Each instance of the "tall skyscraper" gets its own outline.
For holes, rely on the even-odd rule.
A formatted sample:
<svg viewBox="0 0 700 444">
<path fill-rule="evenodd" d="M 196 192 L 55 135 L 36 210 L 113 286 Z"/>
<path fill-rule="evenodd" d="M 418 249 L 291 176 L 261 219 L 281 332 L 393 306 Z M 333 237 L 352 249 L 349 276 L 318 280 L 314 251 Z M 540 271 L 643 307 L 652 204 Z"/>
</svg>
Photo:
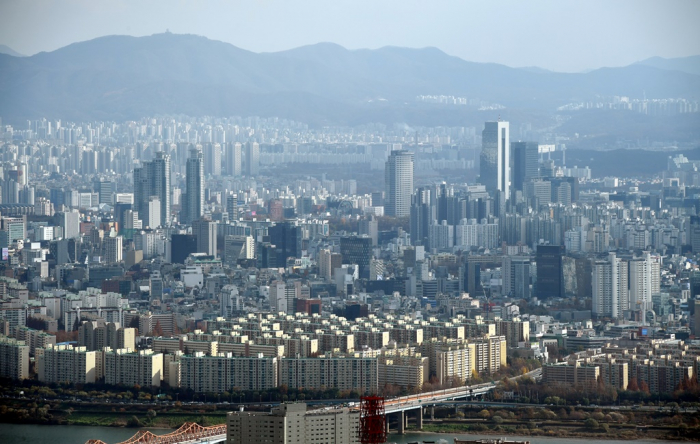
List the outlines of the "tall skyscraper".
<svg viewBox="0 0 700 444">
<path fill-rule="evenodd" d="M 396 150 L 391 152 L 385 167 L 385 183 L 386 187 L 385 204 L 385 213 L 387 216 L 400 217 L 410 216 L 411 198 L 413 191 L 414 167 L 413 161 L 414 157 L 412 152 L 404 150 Z"/>
<path fill-rule="evenodd" d="M 524 191 L 524 185 L 526 181 L 539 176 L 538 151 L 538 143 L 534 142 L 511 142 L 511 153 L 513 157 L 512 182 L 512 186 L 514 190 Z"/>
<path fill-rule="evenodd" d="M 253 176 L 257 176 L 259 173 L 260 150 L 258 142 L 248 142 L 246 145 L 246 175 L 251 177 Z"/>
<path fill-rule="evenodd" d="M 480 181 L 486 188 L 489 192 L 498 191 L 503 192 L 507 198 L 510 197 L 511 176 L 510 173 L 510 155 L 509 122 L 499 121 L 493 122 L 486 122 L 482 135 L 482 149 L 480 157 Z"/>
<path fill-rule="evenodd" d="M 288 258 L 293 257 L 297 258 L 301 257 L 302 251 L 302 229 L 293 222 L 287 221 L 277 224 L 268 228 L 268 232 L 271 244 L 275 246 L 277 251 L 277 267 L 286 267 L 286 262 Z"/>
<path fill-rule="evenodd" d="M 541 299 L 564 297 L 563 265 L 563 260 L 564 250 L 563 246 L 553 245 L 538 245 L 536 251 L 537 283 L 537 297 Z"/>
<path fill-rule="evenodd" d="M 205 189 L 204 184 L 204 172 L 203 155 L 201 151 L 197 149 L 192 149 L 186 165 L 186 195 L 184 199 L 184 214 L 183 223 L 190 223 L 200 218 L 204 213 L 204 193 Z"/>
<path fill-rule="evenodd" d="M 170 224 L 171 220 L 171 171 L 170 156 L 164 152 L 160 151 L 156 153 L 156 158 L 150 162 L 143 162 L 141 167 L 135 168 L 133 172 L 134 188 L 134 210 L 137 211 L 143 221 L 153 221 L 154 220 L 149 213 L 149 205 L 152 197 L 158 198 L 160 205 L 160 215 L 158 224 L 162 226 L 166 226 Z"/>
</svg>

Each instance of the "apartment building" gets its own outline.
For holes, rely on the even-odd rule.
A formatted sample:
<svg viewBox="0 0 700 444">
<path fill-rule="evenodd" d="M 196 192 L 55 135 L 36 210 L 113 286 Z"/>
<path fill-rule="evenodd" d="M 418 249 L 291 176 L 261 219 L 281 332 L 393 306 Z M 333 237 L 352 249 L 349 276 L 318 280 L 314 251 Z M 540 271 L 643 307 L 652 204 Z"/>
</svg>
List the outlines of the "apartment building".
<svg viewBox="0 0 700 444">
<path fill-rule="evenodd" d="M 29 379 L 29 359 L 30 347 L 25 342 L 10 338 L 0 335 L 0 377 L 15 379 Z"/>
<path fill-rule="evenodd" d="M 395 386 L 412 389 L 421 389 L 424 383 L 428 381 L 429 375 L 428 357 L 423 357 L 418 354 L 410 356 L 394 355 L 383 355 L 378 358 L 378 384 L 380 389 L 387 386 Z"/>
<path fill-rule="evenodd" d="M 285 384 L 290 388 L 308 388 L 312 389 L 331 388 L 342 390 L 354 390 L 360 393 L 376 393 L 378 389 L 378 360 L 373 357 L 362 357 L 358 354 L 345 356 L 335 356 L 328 354 L 319 358 L 287 357 L 280 360 L 279 385 Z"/>
<path fill-rule="evenodd" d="M 60 383 L 64 382 L 73 383 L 79 383 L 83 384 L 96 382 L 96 356 L 97 352 L 93 351 L 88 351 L 85 347 L 66 345 L 49 345 L 46 349 L 36 349 L 36 362 L 38 378 L 41 382 L 50 383 Z"/>
<path fill-rule="evenodd" d="M 234 389 L 254 391 L 267 390 L 278 386 L 278 359 L 274 357 L 265 357 L 260 354 L 254 357 L 234 357 L 232 353 L 222 353 L 212 356 L 208 356 L 201 352 L 197 352 L 191 355 L 182 355 L 178 361 L 172 361 L 179 364 L 180 387 L 193 390 L 197 392 L 221 392 Z M 171 366 L 169 371 L 172 373 L 178 371 Z M 173 374 L 169 379 L 173 380 Z"/>
<path fill-rule="evenodd" d="M 159 353 L 155 353 L 151 350 L 134 351 L 131 349 L 120 349 L 114 350 L 107 348 L 103 351 L 104 357 L 104 373 L 105 383 L 114 385 L 121 384 L 128 386 L 138 385 L 142 387 L 148 387 L 152 386 L 159 387 L 163 378 L 163 369 L 164 361 L 163 354 Z"/>
</svg>

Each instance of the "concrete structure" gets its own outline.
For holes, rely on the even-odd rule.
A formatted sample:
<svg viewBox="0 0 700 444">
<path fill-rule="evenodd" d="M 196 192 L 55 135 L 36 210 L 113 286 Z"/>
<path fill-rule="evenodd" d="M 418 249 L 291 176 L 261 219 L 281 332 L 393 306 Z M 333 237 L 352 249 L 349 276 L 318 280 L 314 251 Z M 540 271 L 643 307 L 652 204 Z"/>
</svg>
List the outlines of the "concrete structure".
<svg viewBox="0 0 700 444">
<path fill-rule="evenodd" d="M 358 431 L 360 414 L 358 410 L 351 410 L 347 408 L 332 408 L 310 411 L 306 411 L 306 404 L 284 404 L 274 407 L 271 412 L 267 413 L 239 411 L 227 413 L 227 444 L 249 443 L 292 444 L 352 444 L 359 443 Z"/>
</svg>

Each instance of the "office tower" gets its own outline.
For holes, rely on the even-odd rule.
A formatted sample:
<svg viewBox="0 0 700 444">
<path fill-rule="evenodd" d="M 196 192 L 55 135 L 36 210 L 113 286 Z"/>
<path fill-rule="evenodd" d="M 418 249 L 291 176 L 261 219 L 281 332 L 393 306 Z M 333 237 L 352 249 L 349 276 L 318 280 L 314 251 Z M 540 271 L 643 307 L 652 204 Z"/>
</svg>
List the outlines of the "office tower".
<svg viewBox="0 0 700 444">
<path fill-rule="evenodd" d="M 246 145 L 246 175 L 250 177 L 257 176 L 259 173 L 259 166 L 260 148 L 258 142 L 248 142 Z"/>
<path fill-rule="evenodd" d="M 134 209 L 141 217 L 144 222 L 147 220 L 155 224 L 156 218 L 150 216 L 149 207 L 152 197 L 156 197 L 159 201 L 160 207 L 158 221 L 156 225 L 148 225 L 152 228 L 159 226 L 166 226 L 170 224 L 171 202 L 171 171 L 170 156 L 164 152 L 160 151 L 156 153 L 156 158 L 150 162 L 143 162 L 141 167 L 134 168 L 133 174 L 134 186 Z"/>
<path fill-rule="evenodd" d="M 425 188 L 419 188 L 411 198 L 412 204 L 410 210 L 410 233 L 412 245 L 427 245 L 428 241 L 429 227 L 432 221 L 436 219 L 436 206 L 431 204 L 431 194 L 429 189 Z"/>
<path fill-rule="evenodd" d="M 181 222 L 186 224 L 198 219 L 204 214 L 204 193 L 205 189 L 204 184 L 204 172 L 203 155 L 201 151 L 197 149 L 192 149 L 186 165 L 186 194 L 184 198 L 184 216 Z"/>
<path fill-rule="evenodd" d="M 192 222 L 192 233 L 197 237 L 197 252 L 204 253 L 209 255 L 216 256 L 217 252 L 217 223 L 208 219 L 201 218 Z"/>
<path fill-rule="evenodd" d="M 255 243 L 252 236 L 230 235 L 226 235 L 224 241 L 224 264 L 234 267 L 239 259 L 253 259 L 255 256 Z"/>
<path fill-rule="evenodd" d="M 539 176 L 538 145 L 536 142 L 511 142 L 511 154 L 513 158 L 512 181 L 512 186 L 514 190 L 520 191 L 524 191 L 524 185 L 528 180 Z"/>
<path fill-rule="evenodd" d="M 80 215 L 79 211 L 75 209 L 69 212 L 57 212 L 54 217 L 56 225 L 61 227 L 62 231 L 62 238 L 69 239 L 80 237 Z"/>
<path fill-rule="evenodd" d="M 486 188 L 489 192 L 502 191 L 506 197 L 510 196 L 510 155 L 509 122 L 497 121 L 497 122 L 486 122 L 482 135 L 482 149 L 480 157 L 480 181 Z"/>
<path fill-rule="evenodd" d="M 226 211 L 229 217 L 229 221 L 238 220 L 239 216 L 238 211 L 238 195 L 234 193 L 235 194 L 229 194 L 226 198 Z"/>
<path fill-rule="evenodd" d="M 372 256 L 372 239 L 366 236 L 346 236 L 340 238 L 340 252 L 342 256 L 343 264 L 357 264 L 358 266 L 360 278 L 369 279 L 370 263 Z M 332 269 L 330 273 L 334 273 Z"/>
<path fill-rule="evenodd" d="M 268 233 L 270 237 L 270 243 L 276 247 L 277 267 L 286 267 L 287 258 L 300 258 L 302 253 L 302 232 L 301 227 L 294 224 L 293 222 L 286 221 L 268 228 Z"/>
<path fill-rule="evenodd" d="M 610 253 L 607 261 L 595 261 L 592 267 L 592 312 L 594 316 L 616 318 L 622 314 L 621 306 L 629 305 L 627 288 L 628 262 L 617 258 L 615 253 Z"/>
<path fill-rule="evenodd" d="M 700 252 L 700 216 L 691 216 L 690 221 L 688 237 L 688 243 L 690 244 L 692 252 L 696 253 Z"/>
<path fill-rule="evenodd" d="M 694 311 L 694 316 L 693 314 L 694 321 L 692 325 L 693 325 L 693 332 L 696 337 L 700 336 L 700 299 L 697 299 L 689 301 L 693 303 Z"/>
<path fill-rule="evenodd" d="M 114 182 L 101 180 L 102 181 L 97 182 L 97 191 L 99 195 L 99 204 L 106 204 L 113 205 Z"/>
<path fill-rule="evenodd" d="M 114 263 L 122 261 L 122 236 L 118 236 L 114 237 L 108 237 L 104 239 L 105 261 L 107 263 Z"/>
<path fill-rule="evenodd" d="M 4 248 L 10 246 L 13 242 L 26 239 L 26 216 L 21 217 L 0 217 L 0 247 Z"/>
<path fill-rule="evenodd" d="M 385 201 L 385 215 L 395 217 L 402 217 L 409 216 L 411 204 L 411 196 L 413 193 L 414 167 L 413 162 L 413 153 L 405 150 L 392 151 L 386 163 L 385 170 L 385 184 L 386 188 Z"/>
<path fill-rule="evenodd" d="M 226 144 L 225 160 L 226 170 L 227 175 L 237 177 L 241 176 L 242 168 L 242 146 L 239 142 L 234 143 L 230 143 Z"/>
<path fill-rule="evenodd" d="M 359 234 L 369 236 L 372 240 L 372 245 L 377 247 L 378 243 L 378 222 L 375 216 L 372 215 L 368 218 L 360 220 L 359 223 Z"/>
<path fill-rule="evenodd" d="M 170 263 L 176 263 L 183 264 L 186 258 L 192 253 L 197 253 L 197 238 L 195 235 L 181 234 L 174 234 L 171 236 L 170 249 Z"/>
<path fill-rule="evenodd" d="M 563 259 L 564 250 L 563 246 L 553 245 L 538 245 L 536 253 L 537 279 L 536 285 L 537 291 L 536 293 L 537 297 L 542 299 L 564 297 L 563 267 Z"/>
<path fill-rule="evenodd" d="M 502 267 L 503 289 L 503 295 L 514 298 L 525 299 L 530 299 L 530 260 L 529 256 L 504 256 Z"/>
</svg>

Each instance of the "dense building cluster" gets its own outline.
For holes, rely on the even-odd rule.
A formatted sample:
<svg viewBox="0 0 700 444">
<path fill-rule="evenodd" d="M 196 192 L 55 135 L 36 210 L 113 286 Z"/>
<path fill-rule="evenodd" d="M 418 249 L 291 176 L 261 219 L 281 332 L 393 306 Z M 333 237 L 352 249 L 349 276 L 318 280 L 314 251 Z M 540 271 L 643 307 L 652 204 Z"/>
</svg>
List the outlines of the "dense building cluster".
<svg viewBox="0 0 700 444">
<path fill-rule="evenodd" d="M 700 269 L 695 256 L 700 250 L 699 162 L 679 155 L 669 157 L 667 170 L 654 179 L 592 178 L 590 168 L 566 166 L 566 140 L 521 124 L 517 129 L 501 119 L 477 128 L 405 128 L 370 125 L 354 130 L 339 128 L 311 129 L 304 124 L 281 119 L 160 117 L 125 123 L 30 121 L 25 130 L 0 125 L 0 328 L 4 376 L 26 379 L 32 358 L 40 381 L 182 387 L 199 392 L 270 389 L 279 386 L 373 392 L 395 386 L 417 391 L 426 384 L 458 384 L 503 370 L 509 358 L 557 359 L 560 351 L 598 350 L 613 339 L 635 341 L 633 351 L 570 357 L 572 365 L 546 366 L 545 377 L 576 383 L 600 379 L 622 390 L 635 377 L 655 390 L 668 391 L 683 378 L 698 378 L 696 365 L 663 364 L 685 369 L 662 385 L 656 376 L 644 376 L 631 362 L 652 339 L 692 341 L 699 328 Z M 662 358 L 647 357 L 649 368 L 659 369 Z"/>
</svg>

